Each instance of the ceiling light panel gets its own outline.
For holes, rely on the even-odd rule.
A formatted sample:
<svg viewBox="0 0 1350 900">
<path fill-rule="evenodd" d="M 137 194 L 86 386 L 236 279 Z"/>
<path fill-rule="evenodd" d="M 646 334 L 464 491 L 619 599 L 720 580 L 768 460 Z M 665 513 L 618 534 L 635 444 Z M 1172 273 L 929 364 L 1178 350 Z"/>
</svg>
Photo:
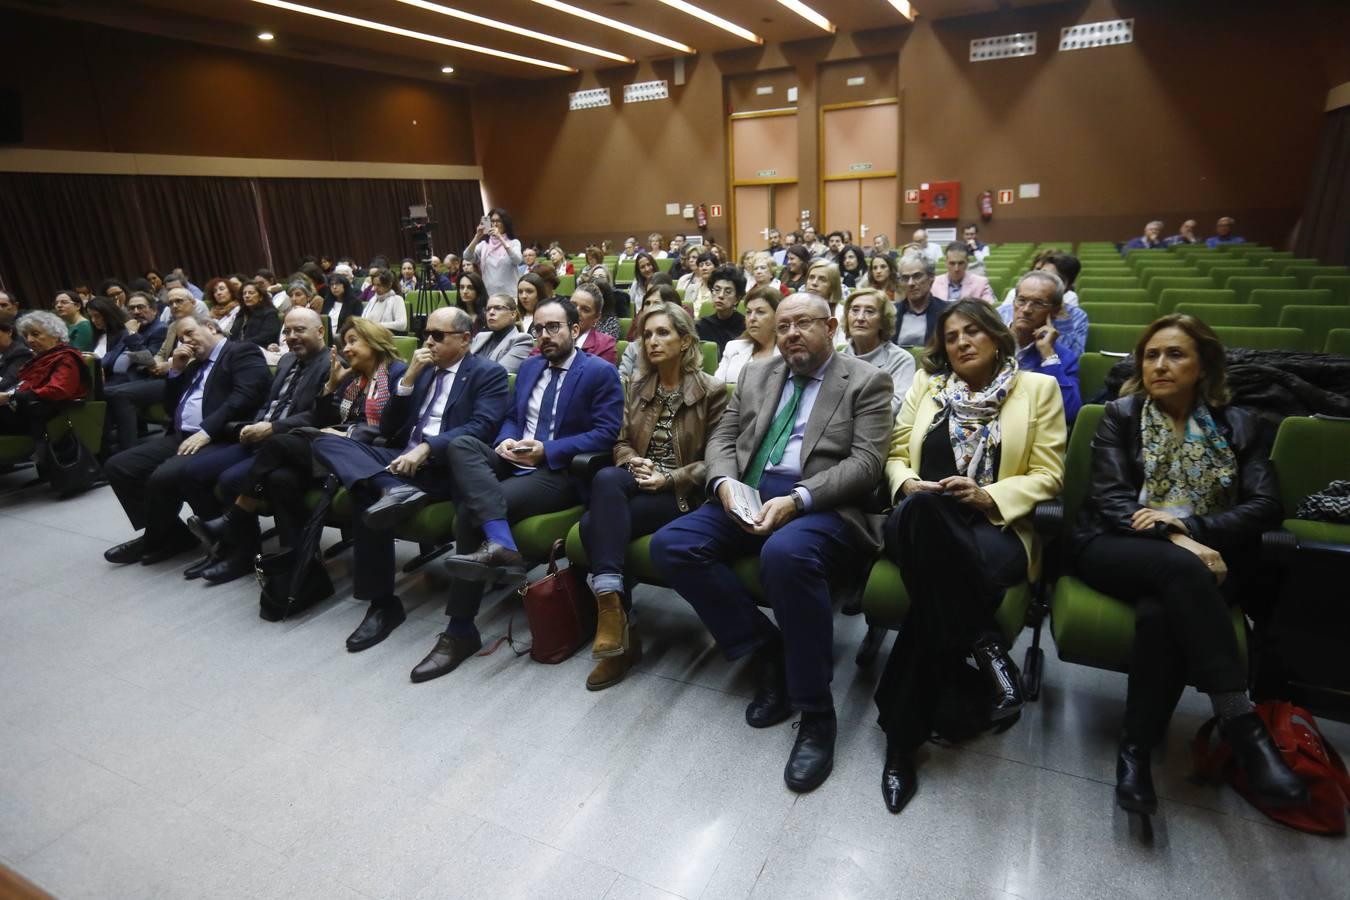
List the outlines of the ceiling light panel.
<svg viewBox="0 0 1350 900">
<path fill-rule="evenodd" d="M 762 37 L 744 28 L 690 3 L 680 0 L 658 0 L 663 4 L 705 22 L 754 44 L 761 45 L 765 42 Z"/>
<path fill-rule="evenodd" d="M 663 80 L 643 82 L 624 85 L 624 104 L 656 100 L 669 99 L 668 81 Z"/>
<path fill-rule="evenodd" d="M 969 62 L 978 62 L 1035 55 L 1037 48 L 1037 35 L 1034 31 L 979 39 L 970 41 Z"/>
<path fill-rule="evenodd" d="M 575 73 L 576 69 L 562 64 L 407 29 L 385 23 L 369 20 L 280 0 L 251 0 L 259 4 L 376 31 L 493 57 L 567 73 Z"/>
<path fill-rule="evenodd" d="M 607 27 L 666 47 L 682 53 L 694 54 L 698 51 L 690 46 L 663 36 L 558 0 L 532 0 L 536 4 L 583 19 L 589 22 Z"/>
<path fill-rule="evenodd" d="M 1061 29 L 1060 51 L 1087 49 L 1105 46 L 1133 43 L 1134 33 L 1134 19 L 1122 19 L 1083 24 Z"/>
<path fill-rule="evenodd" d="M 557 37 L 550 34 L 512 25 L 498 20 L 466 12 L 425 0 L 396 0 L 402 4 L 486 27 L 537 40 L 622 63 L 634 63 L 633 59 L 620 54 Z"/>
<path fill-rule="evenodd" d="M 574 111 L 611 106 L 610 88 L 596 88 L 569 93 L 569 110 Z"/>
<path fill-rule="evenodd" d="M 905 18 L 911 22 L 915 19 L 916 13 L 911 3 L 907 0 L 889 0 L 890 4 Z"/>
<path fill-rule="evenodd" d="M 832 34 L 836 32 L 836 26 L 828 19 L 799 0 L 776 0 L 779 4 L 787 8 L 822 30 Z"/>
</svg>

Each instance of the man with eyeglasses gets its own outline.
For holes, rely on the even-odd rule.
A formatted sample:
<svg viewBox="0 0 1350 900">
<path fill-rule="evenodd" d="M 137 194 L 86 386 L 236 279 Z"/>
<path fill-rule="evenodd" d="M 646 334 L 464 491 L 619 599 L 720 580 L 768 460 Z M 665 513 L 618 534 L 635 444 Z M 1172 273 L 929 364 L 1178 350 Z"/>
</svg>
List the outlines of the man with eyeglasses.
<svg viewBox="0 0 1350 900">
<path fill-rule="evenodd" d="M 174 275 L 165 277 L 165 283 L 171 285 L 166 291 L 166 306 L 163 315 L 158 315 L 150 308 L 133 311 L 126 325 L 128 333 L 126 346 L 133 364 L 145 377 L 106 387 L 107 415 L 114 427 L 117 449 L 122 452 L 135 446 L 138 436 L 138 418 L 141 411 L 163 401 L 165 392 L 165 380 L 171 368 L 170 358 L 179 342 L 178 331 L 181 322 L 193 317 L 210 318 L 205 305 L 193 297 Z M 134 296 L 131 302 L 139 307 L 144 295 Z"/>
<path fill-rule="evenodd" d="M 908 251 L 900 259 L 898 265 L 898 277 L 904 296 L 896 302 L 898 324 L 894 341 L 902 347 L 921 346 L 927 343 L 940 313 L 950 304 L 932 295 L 935 267 L 932 261 L 918 252 Z"/>
<path fill-rule="evenodd" d="M 377 446 L 334 435 L 322 435 L 314 441 L 313 455 L 342 481 L 352 498 L 354 538 L 354 597 L 369 604 L 364 620 L 345 642 L 349 652 L 360 652 L 382 642 L 405 618 L 405 611 L 394 591 L 395 564 L 393 530 L 431 502 L 458 498 L 460 460 L 452 447 L 458 439 L 490 440 L 502 424 L 508 405 L 508 377 L 501 365 L 468 353 L 473 320 L 462 308 L 442 306 L 428 316 L 424 345 L 416 350 L 400 381 L 392 389 L 379 426 L 386 444 Z"/>
<path fill-rule="evenodd" d="M 541 353 L 526 360 L 518 372 L 509 411 L 492 445 L 477 436 L 461 436 L 449 444 L 457 483 L 455 533 L 457 554 L 444 561 L 453 576 L 448 604 L 449 624 L 430 653 L 411 673 L 415 683 L 446 675 L 481 648 L 481 637 L 474 623 L 484 591 L 492 585 L 523 581 L 527 563 L 516 545 L 510 526 L 526 518 L 566 509 L 580 502 L 579 486 L 568 470 L 576 453 L 612 452 L 622 423 L 624 397 L 616 366 L 577 349 L 579 313 L 569 300 L 550 299 L 537 306 L 530 330 Z"/>
<path fill-rule="evenodd" d="M 1063 340 L 1054 323 L 1063 308 L 1064 282 L 1053 271 L 1037 270 L 1024 274 L 1016 284 L 1010 328 L 1016 340 L 1018 368 L 1023 371 L 1039 372 L 1054 377 L 1060 386 L 1066 422 L 1072 424 L 1082 404 L 1078 379 L 1079 353 Z"/>
<path fill-rule="evenodd" d="M 719 361 L 728 342 L 740 338 L 745 332 L 745 317 L 736 309 L 745 292 L 745 276 L 739 266 L 723 266 L 714 270 L 709 277 L 714 312 L 697 320 L 696 328 L 700 341 L 716 342 Z"/>
<path fill-rule="evenodd" d="M 832 769 L 836 722 L 830 686 L 833 669 L 831 579 L 864 571 L 869 558 L 881 549 L 882 518 L 863 511 L 881 477 L 893 423 L 891 376 L 867 362 L 834 352 L 832 338 L 838 325 L 826 300 L 813 294 L 794 293 L 777 306 L 777 358 L 748 365 L 739 378 L 729 406 L 706 443 L 707 495 L 718 498 L 657 531 L 651 542 L 651 561 L 666 582 L 691 604 L 730 660 L 754 654 L 759 676 L 758 689 L 745 714 L 750 727 L 767 728 L 801 711 L 801 723 L 783 776 L 790 789 L 804 793 L 822 784 Z M 776 624 L 765 616 L 732 568 L 736 560 L 757 554 L 764 600 L 773 607 Z M 737 512 L 736 494 L 755 488 L 764 505 L 747 520 Z"/>
<path fill-rule="evenodd" d="M 216 505 L 215 495 L 218 484 L 227 503 L 223 516 L 199 514 L 188 519 L 189 528 L 208 548 L 208 553 L 184 571 L 186 579 L 202 578 L 210 584 L 222 584 L 252 573 L 261 542 L 258 516 L 235 505 L 234 498 L 245 492 L 247 484 L 254 483 L 256 457 L 265 444 L 296 429 L 315 425 L 314 408 L 329 373 L 325 342 L 325 320 L 311 307 L 294 307 L 287 313 L 279 336 L 290 351 L 281 356 L 266 399 L 251 422 L 238 429 L 236 440 L 213 455 L 196 457 L 188 464 L 185 491 L 194 510 L 209 510 Z M 267 497 L 276 509 L 275 519 L 285 547 L 296 545 L 300 525 L 295 507 L 303 508 L 303 491 L 298 497 Z"/>
</svg>

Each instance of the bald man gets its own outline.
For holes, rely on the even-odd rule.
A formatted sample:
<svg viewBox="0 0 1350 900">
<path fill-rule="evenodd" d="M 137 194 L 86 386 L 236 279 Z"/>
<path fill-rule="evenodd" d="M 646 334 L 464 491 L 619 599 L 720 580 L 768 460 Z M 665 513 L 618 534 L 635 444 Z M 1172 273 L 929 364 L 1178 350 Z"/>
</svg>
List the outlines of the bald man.
<svg viewBox="0 0 1350 900">
<path fill-rule="evenodd" d="M 308 307 L 294 307 L 286 314 L 280 336 L 288 351 L 281 358 L 266 399 L 252 421 L 237 432 L 237 442 L 210 456 L 196 458 L 188 465 L 187 476 L 194 509 L 209 509 L 213 504 L 217 483 L 227 500 L 234 498 L 251 479 L 256 455 L 269 439 L 314 424 L 314 407 L 330 371 L 325 345 L 325 326 L 321 315 Z M 202 523 L 213 521 L 213 517 L 192 516 L 187 525 L 212 548 L 211 552 L 184 570 L 185 578 L 209 577 L 211 583 L 222 583 L 252 572 L 258 545 L 257 516 L 235 516 L 231 505 L 229 551 L 217 546 L 221 533 L 202 528 Z M 276 516 L 284 543 L 294 540 L 296 510 L 288 508 Z"/>
</svg>

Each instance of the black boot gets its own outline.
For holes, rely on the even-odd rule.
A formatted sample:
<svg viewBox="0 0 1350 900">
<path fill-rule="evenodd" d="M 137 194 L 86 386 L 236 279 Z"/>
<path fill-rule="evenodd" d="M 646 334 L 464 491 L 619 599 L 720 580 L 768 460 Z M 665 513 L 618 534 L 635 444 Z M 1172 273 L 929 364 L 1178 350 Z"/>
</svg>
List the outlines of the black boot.
<svg viewBox="0 0 1350 900">
<path fill-rule="evenodd" d="M 227 521 L 229 529 L 226 539 L 230 551 L 219 562 L 202 571 L 202 579 L 211 584 L 226 583 L 254 572 L 256 559 L 261 543 L 259 522 L 256 516 L 236 507 L 232 507 L 223 518 Z"/>
<path fill-rule="evenodd" d="M 1239 764 L 1245 772 L 1251 792 L 1260 804 L 1271 807 L 1290 807 L 1307 805 L 1309 801 L 1307 786 L 1287 765 L 1260 717 L 1253 711 L 1220 722 L 1221 732 L 1232 748 Z"/>
<path fill-rule="evenodd" d="M 979 667 L 990 682 L 991 698 L 990 719 L 996 722 L 1016 714 L 1023 705 L 1022 681 L 1019 669 L 998 641 L 991 639 L 981 639 L 973 649 L 973 655 Z"/>
<path fill-rule="evenodd" d="M 1147 747 L 1126 737 L 1121 740 L 1118 751 L 1116 798 L 1118 805 L 1125 810 L 1146 815 L 1155 814 L 1157 807 L 1157 799 L 1151 773 L 1151 753 Z"/>
<path fill-rule="evenodd" d="M 256 521 L 256 516 L 241 509 L 236 505 L 230 504 L 221 516 L 211 519 L 205 519 L 194 515 L 188 518 L 187 523 L 188 527 L 196 537 L 209 547 L 214 547 L 228 537 L 237 518 L 252 518 Z"/>
</svg>

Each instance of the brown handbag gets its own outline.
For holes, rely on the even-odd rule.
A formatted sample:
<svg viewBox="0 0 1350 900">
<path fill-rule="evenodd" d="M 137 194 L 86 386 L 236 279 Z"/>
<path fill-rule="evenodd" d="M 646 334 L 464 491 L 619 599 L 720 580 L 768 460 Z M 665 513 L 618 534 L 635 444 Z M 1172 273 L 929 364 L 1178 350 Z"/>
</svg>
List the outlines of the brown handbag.
<svg viewBox="0 0 1350 900">
<path fill-rule="evenodd" d="M 569 658 L 580 648 L 594 639 L 597 620 L 597 604 L 592 592 L 571 566 L 559 571 L 557 559 L 564 551 L 565 541 L 559 538 L 551 547 L 546 576 L 521 588 L 520 592 L 525 612 L 532 634 L 532 641 L 529 651 L 532 659 L 541 663 L 558 664 Z"/>
</svg>

